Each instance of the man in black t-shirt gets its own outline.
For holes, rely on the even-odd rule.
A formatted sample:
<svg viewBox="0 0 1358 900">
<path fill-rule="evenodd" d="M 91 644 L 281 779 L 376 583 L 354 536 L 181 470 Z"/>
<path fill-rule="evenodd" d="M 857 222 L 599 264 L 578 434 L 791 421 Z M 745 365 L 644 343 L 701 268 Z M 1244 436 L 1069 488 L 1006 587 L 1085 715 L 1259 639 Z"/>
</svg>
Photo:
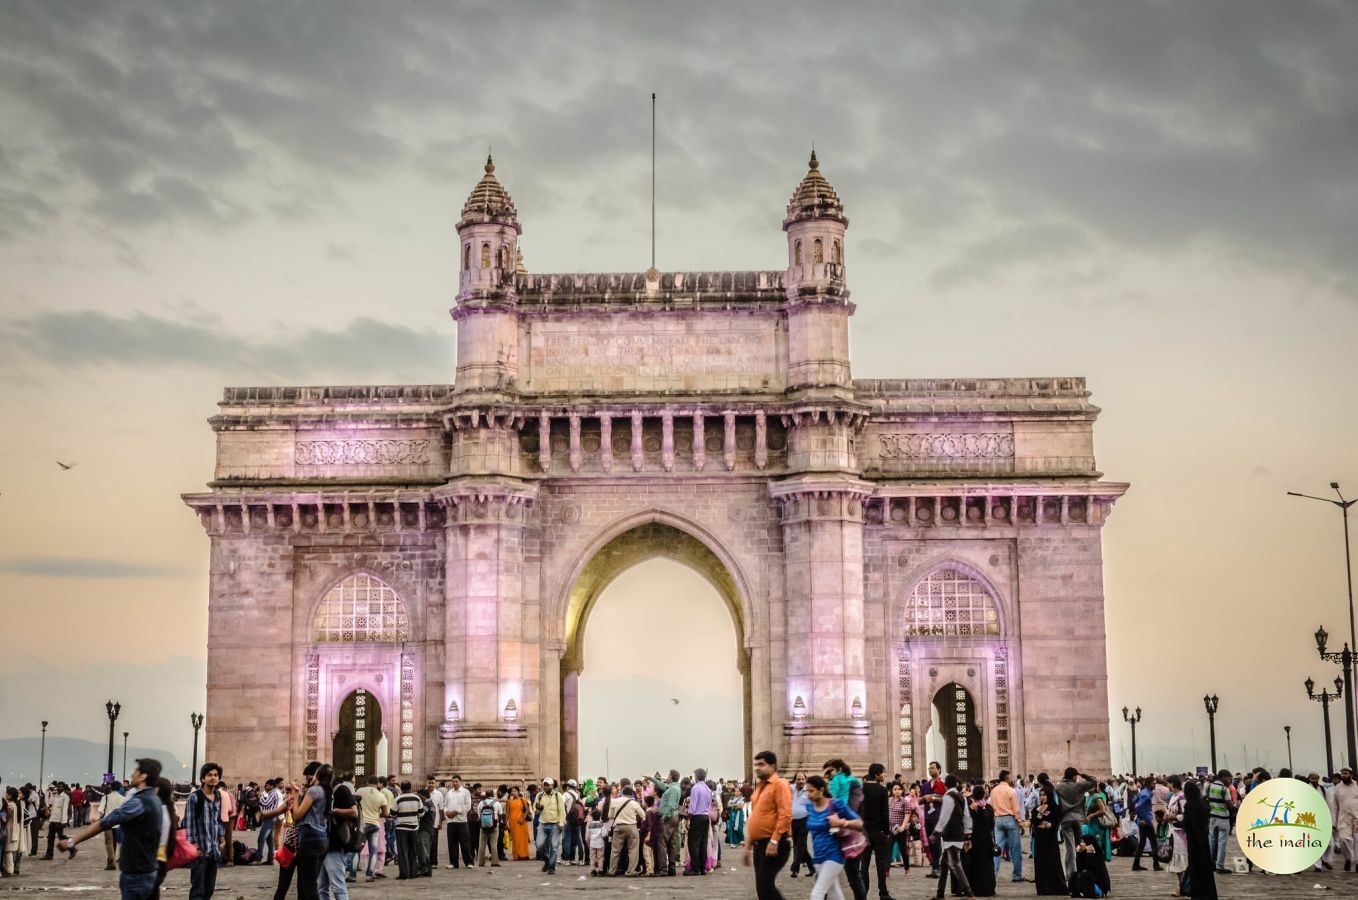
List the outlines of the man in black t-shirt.
<svg viewBox="0 0 1358 900">
<path fill-rule="evenodd" d="M 884 784 L 885 766 L 879 763 L 872 763 L 868 769 L 866 779 L 863 783 L 863 801 L 859 811 L 863 820 L 867 846 L 857 860 L 851 860 L 849 865 L 860 865 L 860 881 L 865 891 L 870 883 L 872 861 L 875 856 L 878 892 L 880 900 L 892 900 L 887 887 L 887 878 L 890 870 L 892 850 L 892 837 L 890 830 L 887 789 Z"/>
</svg>

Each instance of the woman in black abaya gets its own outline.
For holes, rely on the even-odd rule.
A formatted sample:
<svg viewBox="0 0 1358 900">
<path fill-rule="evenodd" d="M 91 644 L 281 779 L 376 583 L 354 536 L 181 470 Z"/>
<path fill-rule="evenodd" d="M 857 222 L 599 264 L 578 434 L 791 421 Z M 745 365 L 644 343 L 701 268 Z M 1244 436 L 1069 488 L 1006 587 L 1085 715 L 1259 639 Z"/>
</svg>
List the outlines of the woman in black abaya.
<svg viewBox="0 0 1358 900">
<path fill-rule="evenodd" d="M 1195 780 L 1189 780 L 1184 786 L 1185 805 L 1183 815 L 1183 830 L 1186 838 L 1188 858 L 1188 886 L 1192 900 L 1218 900 L 1215 879 L 1214 865 L 1209 846 L 1209 807 L 1202 795 L 1200 787 Z"/>
<path fill-rule="evenodd" d="M 974 896 L 986 897 L 995 896 L 995 869 L 994 818 L 993 811 L 986 801 L 985 787 L 977 784 L 972 791 L 970 805 L 972 824 L 971 846 L 966 859 L 967 874 Z"/>
<path fill-rule="evenodd" d="M 1046 773 L 1041 773 L 1038 778 L 1039 801 L 1032 814 L 1031 821 L 1034 852 L 1033 862 L 1036 893 L 1040 896 L 1068 896 L 1068 888 L 1066 883 L 1058 838 L 1058 829 L 1061 813 L 1054 787 Z"/>
</svg>

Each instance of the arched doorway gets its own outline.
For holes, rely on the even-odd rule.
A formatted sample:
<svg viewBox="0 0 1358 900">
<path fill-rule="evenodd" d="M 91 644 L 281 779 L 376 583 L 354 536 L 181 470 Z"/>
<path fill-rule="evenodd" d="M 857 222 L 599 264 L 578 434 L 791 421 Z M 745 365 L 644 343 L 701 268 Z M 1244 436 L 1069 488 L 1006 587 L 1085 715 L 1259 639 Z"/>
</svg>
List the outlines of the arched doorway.
<svg viewBox="0 0 1358 900">
<path fill-rule="evenodd" d="M 339 712 L 339 727 L 332 741 L 332 754 L 333 766 L 337 772 L 352 772 L 355 777 L 386 774 L 384 737 L 381 706 L 376 696 L 360 687 L 349 694 L 342 703 Z"/>
<path fill-rule="evenodd" d="M 742 679 L 733 650 L 733 623 L 720 597 L 702 575 L 670 559 L 658 558 L 641 562 L 624 571 L 605 588 L 593 609 L 582 639 L 588 666 L 579 674 L 578 752 L 582 775 L 634 776 L 674 767 L 685 773 L 702 766 L 715 776 L 736 776 L 744 767 Z"/>
<path fill-rule="evenodd" d="M 984 756 L 980 730 L 977 720 L 977 706 L 970 692 L 957 682 L 950 682 L 935 693 L 933 700 L 933 725 L 929 739 L 930 750 L 942 758 L 944 770 L 963 779 L 977 780 L 984 777 Z"/>
<path fill-rule="evenodd" d="M 598 772 L 580 772 L 580 679 L 586 665 L 584 633 L 589 619 L 604 591 L 625 572 L 642 563 L 659 558 L 681 564 L 702 577 L 722 599 L 734 627 L 734 658 L 740 674 L 742 703 L 741 750 L 741 771 L 729 775 L 746 774 L 750 764 L 752 722 L 749 661 L 744 644 L 746 626 L 741 593 L 731 570 L 707 543 L 679 527 L 657 517 L 612 536 L 587 559 L 572 585 L 566 605 L 564 653 L 561 662 L 561 769 L 564 777 L 592 776 Z M 658 621 L 638 623 L 642 637 L 659 637 L 668 648 L 683 647 L 682 619 L 678 611 Z M 692 655 L 693 665 L 710 665 L 721 660 L 720 647 L 713 638 Z M 655 743 L 657 754 L 663 754 L 664 735 L 657 731 Z M 666 704 L 677 698 L 661 698 Z M 651 767 L 664 761 L 657 759 Z"/>
</svg>

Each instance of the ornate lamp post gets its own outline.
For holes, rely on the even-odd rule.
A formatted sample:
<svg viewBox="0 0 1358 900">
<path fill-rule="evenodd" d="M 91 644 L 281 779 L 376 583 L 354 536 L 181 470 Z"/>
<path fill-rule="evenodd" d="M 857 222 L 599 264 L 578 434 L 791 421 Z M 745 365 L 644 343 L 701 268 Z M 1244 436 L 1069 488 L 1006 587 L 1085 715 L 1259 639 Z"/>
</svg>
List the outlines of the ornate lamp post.
<svg viewBox="0 0 1358 900">
<path fill-rule="evenodd" d="M 1358 498 L 1347 500 L 1343 496 L 1338 483 L 1331 481 L 1330 488 L 1339 496 L 1337 500 L 1287 491 L 1288 495 L 1313 499 L 1328 503 L 1340 509 L 1343 523 L 1346 575 L 1349 608 L 1350 634 L 1349 646 L 1358 649 L 1358 632 L 1355 628 L 1355 608 L 1348 517 L 1348 509 L 1358 502 Z M 1353 735 L 1354 731 L 1352 715 L 1356 699 L 1350 689 L 1347 716 L 1349 735 L 1350 766 L 1355 765 L 1354 753 L 1355 749 Z"/>
<path fill-rule="evenodd" d="M 120 713 L 121 705 L 110 700 L 106 704 L 106 711 L 109 719 L 110 731 L 109 730 L 108 761 L 106 771 L 111 778 L 114 772 L 113 766 L 114 756 L 115 726 L 116 721 Z"/>
<path fill-rule="evenodd" d="M 1323 712 L 1327 765 L 1327 771 L 1331 773 L 1335 771 L 1333 759 L 1329 710 L 1330 702 L 1341 698 L 1343 693 L 1343 680 L 1337 676 L 1334 683 L 1336 692 L 1332 695 L 1325 689 L 1318 696 L 1314 692 L 1315 681 L 1308 677 L 1305 683 L 1308 698 L 1321 703 Z"/>
<path fill-rule="evenodd" d="M 44 789 L 43 783 L 45 764 L 45 737 L 49 722 L 44 719 L 41 724 L 40 762 L 37 785 L 40 791 Z"/>
<path fill-rule="evenodd" d="M 1288 767 L 1290 771 L 1293 767 L 1292 753 L 1290 739 L 1291 725 L 1285 725 L 1284 728 L 1286 738 L 1288 755 Z"/>
<path fill-rule="evenodd" d="M 1132 766 L 1133 776 L 1138 775 L 1139 771 L 1137 763 L 1136 728 L 1142 718 L 1142 711 L 1140 707 L 1136 708 L 1133 714 L 1129 715 L 1129 710 L 1125 705 L 1122 709 L 1123 720 L 1131 725 Z"/>
<path fill-rule="evenodd" d="M 198 768 L 198 750 L 199 732 L 203 724 L 204 718 L 203 714 L 199 713 L 191 713 L 191 723 L 194 733 L 192 770 L 191 768 L 190 779 L 196 783 Z"/>
<path fill-rule="evenodd" d="M 1345 704 L 1347 745 L 1349 765 L 1352 767 L 1358 764 L 1358 742 L 1355 735 L 1354 705 L 1352 699 L 1353 654 L 1348 643 L 1344 644 L 1342 652 L 1325 652 L 1328 635 L 1322 625 L 1314 635 L 1320 659 L 1339 663 L 1342 669 L 1343 693 L 1350 698 L 1350 702 Z"/>
<path fill-rule="evenodd" d="M 122 779 L 126 779 L 127 775 L 126 774 L 127 748 L 129 732 L 124 730 L 123 735 L 124 741 L 122 767 Z"/>
<path fill-rule="evenodd" d="M 1215 694 L 1203 697 L 1205 708 L 1209 718 L 1211 770 L 1214 774 L 1217 770 L 1217 758 L 1215 740 L 1215 715 L 1219 707 L 1219 698 Z"/>
</svg>

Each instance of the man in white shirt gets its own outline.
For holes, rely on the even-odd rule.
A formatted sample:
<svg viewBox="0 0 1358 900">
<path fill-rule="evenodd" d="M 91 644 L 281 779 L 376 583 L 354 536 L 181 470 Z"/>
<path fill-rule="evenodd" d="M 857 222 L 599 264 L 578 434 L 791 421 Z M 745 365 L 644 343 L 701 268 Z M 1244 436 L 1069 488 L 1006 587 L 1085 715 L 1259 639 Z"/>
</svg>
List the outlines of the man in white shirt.
<svg viewBox="0 0 1358 900">
<path fill-rule="evenodd" d="M 43 858 L 49 860 L 53 859 L 53 852 L 56 841 L 62 838 L 68 817 L 71 812 L 70 798 L 64 787 L 64 783 L 53 784 L 54 792 L 50 796 L 48 804 L 49 808 L 49 814 L 47 844 L 47 852 Z"/>
<path fill-rule="evenodd" d="M 474 854 L 468 822 L 468 815 L 472 808 L 472 800 L 470 792 L 462 783 L 460 776 L 455 774 L 451 778 L 445 797 L 443 814 L 446 822 L 447 846 L 449 858 L 446 868 L 457 869 L 464 863 L 469 868 L 474 867 Z"/>
<path fill-rule="evenodd" d="M 124 800 L 123 796 L 114 786 L 109 786 L 100 801 L 98 807 L 99 816 L 101 819 L 121 806 Z M 116 825 L 114 829 L 108 829 L 103 832 L 107 859 L 106 870 L 116 870 L 117 842 L 115 835 Z"/>
</svg>

